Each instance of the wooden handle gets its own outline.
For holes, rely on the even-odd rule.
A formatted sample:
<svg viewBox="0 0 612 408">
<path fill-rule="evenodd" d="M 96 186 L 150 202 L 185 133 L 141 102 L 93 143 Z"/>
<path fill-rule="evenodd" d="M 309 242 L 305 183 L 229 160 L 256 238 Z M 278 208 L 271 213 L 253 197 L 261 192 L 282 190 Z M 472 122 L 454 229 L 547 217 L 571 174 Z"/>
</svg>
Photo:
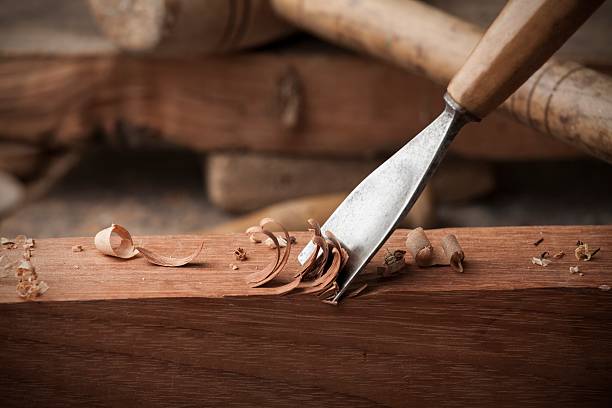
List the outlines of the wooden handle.
<svg viewBox="0 0 612 408">
<path fill-rule="evenodd" d="M 482 36 L 483 29 L 420 1 L 406 0 L 381 0 L 365 2 L 355 2 L 351 0 L 308 0 L 272 0 L 275 11 L 292 22 L 329 40 L 378 57 L 425 76 L 445 86 L 461 67 Z M 515 119 L 612 163 L 612 129 L 609 122 L 612 117 L 612 100 L 601 97 L 612 91 L 612 78 L 572 62 L 561 63 L 552 59 L 501 106 Z"/>
<path fill-rule="evenodd" d="M 154 52 L 158 54 L 175 55 L 216 53 L 235 50 L 261 44 L 284 36 L 294 30 L 274 14 L 267 0 L 200 0 L 196 1 L 186 0 L 88 0 L 89 6 L 101 31 L 118 47 L 126 50 L 138 52 Z"/>
<path fill-rule="evenodd" d="M 532 75 L 575 31 L 595 10 L 604 1 L 596 0 L 510 0 L 489 28 L 458 73 L 454 77 L 448 87 L 449 94 L 463 107 L 476 116 L 482 118 L 499 105 Z"/>
</svg>

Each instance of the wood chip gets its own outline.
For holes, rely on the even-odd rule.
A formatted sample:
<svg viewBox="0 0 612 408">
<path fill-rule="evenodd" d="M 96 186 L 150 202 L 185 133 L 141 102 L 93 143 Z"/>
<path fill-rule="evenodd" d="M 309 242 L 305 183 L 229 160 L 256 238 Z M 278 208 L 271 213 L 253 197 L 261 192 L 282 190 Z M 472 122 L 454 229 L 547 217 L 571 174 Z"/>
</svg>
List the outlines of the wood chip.
<svg viewBox="0 0 612 408">
<path fill-rule="evenodd" d="M 240 268 L 237 265 L 233 264 L 230 263 L 229 266 L 232 270 L 237 270 Z"/>
<path fill-rule="evenodd" d="M 601 284 L 603 285 L 598 286 L 599 289 L 603 291 L 608 291 L 612 288 L 610 286 L 606 284 Z"/>
<path fill-rule="evenodd" d="M 407 265 L 404 257 L 407 251 L 399 250 L 395 250 L 392 254 L 389 250 L 384 259 L 384 266 L 378 267 L 376 272 L 383 277 L 387 277 L 395 274 L 405 269 Z"/>
<path fill-rule="evenodd" d="M 82 252 L 84 250 L 82 245 L 74 245 L 76 246 L 72 246 L 71 250 L 73 251 L 71 252 Z"/>
<path fill-rule="evenodd" d="M 533 264 L 545 267 L 549 265 L 552 261 L 548 259 L 538 257 L 534 257 L 530 260 Z"/>
<path fill-rule="evenodd" d="M 236 260 L 243 261 L 247 260 L 248 259 L 247 257 L 246 250 L 240 247 L 235 250 L 234 251 L 234 255 L 236 259 Z"/>
<path fill-rule="evenodd" d="M 577 247 L 575 250 L 575 255 L 576 259 L 586 261 L 590 261 L 593 256 L 599 252 L 600 248 L 591 251 L 588 244 L 581 241 L 577 241 Z"/>
<path fill-rule="evenodd" d="M 560 251 L 554 255 L 553 254 L 553 258 L 558 259 L 559 259 L 563 258 L 565 254 L 564 251 Z"/>
<path fill-rule="evenodd" d="M 187 264 L 197 257 L 203 248 L 204 242 L 189 256 L 178 258 L 158 254 L 141 246 L 135 247 L 131 235 L 128 230 L 121 226 L 113 223 L 110 227 L 105 229 L 97 233 L 94 240 L 96 248 L 105 255 L 113 256 L 125 259 L 133 258 L 137 253 L 141 253 L 147 261 L 156 265 L 167 267 L 179 267 Z"/>
<path fill-rule="evenodd" d="M 544 241 L 544 238 L 542 237 L 540 238 L 532 244 L 535 246 L 537 246 Z"/>
<path fill-rule="evenodd" d="M 569 272 L 572 274 L 579 273 L 580 271 L 580 270 L 579 266 L 570 266 L 569 268 Z"/>
</svg>

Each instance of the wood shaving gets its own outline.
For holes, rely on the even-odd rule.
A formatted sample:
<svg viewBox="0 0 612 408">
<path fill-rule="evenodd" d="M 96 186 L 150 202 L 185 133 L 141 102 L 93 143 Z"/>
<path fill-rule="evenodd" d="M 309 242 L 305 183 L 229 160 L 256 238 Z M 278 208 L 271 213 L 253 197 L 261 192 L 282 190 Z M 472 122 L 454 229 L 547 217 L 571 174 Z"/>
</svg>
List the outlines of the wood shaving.
<svg viewBox="0 0 612 408">
<path fill-rule="evenodd" d="M 137 253 L 141 253 L 147 261 L 156 265 L 168 267 L 176 267 L 185 265 L 192 261 L 197 257 L 203 248 L 204 242 L 190 255 L 182 258 L 177 258 L 158 254 L 150 250 L 140 246 L 134 246 L 131 235 L 128 230 L 121 226 L 113 223 L 111 226 L 97 233 L 94 240 L 95 245 L 98 250 L 106 255 L 127 259 L 134 257 Z"/>
<path fill-rule="evenodd" d="M 287 263 L 292 245 L 295 241 L 281 224 L 269 218 L 263 218 L 257 226 L 250 227 L 246 232 L 251 237 L 267 236 L 275 245 L 275 258 L 264 268 L 248 275 L 246 279 L 247 283 L 253 290 L 252 294 L 263 295 L 279 295 L 288 293 L 293 291 L 297 294 L 304 294 L 313 293 L 322 298 L 325 303 L 337 304 L 331 301 L 337 294 L 339 290 L 336 280 L 340 271 L 348 260 L 348 253 L 333 234 L 328 231 L 325 239 L 322 235 L 319 224 L 313 219 L 308 220 L 313 234 L 312 241 L 315 246 L 315 249 L 302 268 L 289 282 L 277 287 L 260 287 L 278 276 Z M 281 246 L 278 242 L 278 238 L 267 228 L 268 224 L 275 224 L 281 228 L 284 234 L 284 239 L 287 244 L 281 257 Z"/>
<path fill-rule="evenodd" d="M 389 250 L 384 259 L 384 266 L 378 267 L 376 272 L 383 277 L 387 277 L 395 274 L 406 268 L 407 264 L 406 264 L 404 256 L 406 253 L 406 251 L 400 250 L 395 250 L 392 254 Z"/>
<path fill-rule="evenodd" d="M 76 246 L 72 246 L 71 250 L 73 251 L 71 252 L 82 252 L 84 250 L 82 245 L 74 245 Z"/>
<path fill-rule="evenodd" d="M 569 272 L 572 274 L 579 273 L 580 271 L 580 270 L 579 266 L 570 266 L 569 268 Z"/>
<path fill-rule="evenodd" d="M 111 226 L 98 232 L 95 237 L 94 240 L 95 247 L 101 252 L 106 255 L 127 259 L 134 257 L 138 252 L 134 245 L 131 235 L 128 230 L 121 226 L 113 223 Z"/>
<path fill-rule="evenodd" d="M 243 261 L 247 260 L 248 259 L 247 255 L 246 250 L 240 247 L 235 250 L 234 249 L 234 253 L 236 260 Z"/>
<path fill-rule="evenodd" d="M 577 241 L 577 247 L 575 250 L 575 255 L 576 259 L 586 261 L 590 261 L 591 259 L 595 254 L 599 252 L 600 248 L 598 248 L 592 251 L 589 248 L 588 244 L 581 241 Z"/>
<path fill-rule="evenodd" d="M 288 231 L 280 224 L 271 218 L 263 218 L 257 226 L 250 227 L 246 232 L 251 235 L 262 234 L 268 236 L 275 244 L 275 260 L 272 262 L 261 271 L 256 271 L 247 276 L 247 284 L 253 288 L 260 286 L 274 279 L 284 268 L 288 261 L 292 245 Z M 275 235 L 265 227 L 270 224 L 275 224 L 282 229 L 285 236 L 286 246 L 283 254 L 281 258 L 281 248 Z"/>
<path fill-rule="evenodd" d="M 229 266 L 232 270 L 237 270 L 240 268 L 237 265 L 233 264 L 230 263 Z"/>
<path fill-rule="evenodd" d="M 203 249 L 204 242 L 201 242 L 200 246 L 196 249 L 189 255 L 185 257 L 179 258 L 172 257 L 158 254 L 154 252 L 143 247 L 139 246 L 135 248 L 147 259 L 147 261 L 156 265 L 167 267 L 176 267 L 183 266 L 189 263 L 195 259 Z"/>
<path fill-rule="evenodd" d="M 433 248 L 422 227 L 419 227 L 409 232 L 406 239 L 406 245 L 409 251 L 412 255 L 417 265 L 421 267 L 432 266 L 433 264 Z"/>
<path fill-rule="evenodd" d="M 49 288 L 45 282 L 39 281 L 34 265 L 28 260 L 22 260 L 17 269 L 16 275 L 18 279 L 18 282 L 16 288 L 17 293 L 21 298 L 28 299 L 39 296 L 46 292 Z"/>
<path fill-rule="evenodd" d="M 552 261 L 548 259 L 539 257 L 532 257 L 531 261 L 533 264 L 545 267 L 549 265 Z"/>
<path fill-rule="evenodd" d="M 610 286 L 606 284 L 601 284 L 603 285 L 598 286 L 599 289 L 603 291 L 608 291 L 612 288 Z"/>
<path fill-rule="evenodd" d="M 558 259 L 560 259 L 564 257 L 565 253 L 564 251 L 560 251 L 554 255 L 553 254 L 553 258 Z"/>
<path fill-rule="evenodd" d="M 537 246 L 544 241 L 544 238 L 542 237 L 540 238 L 532 244 L 535 246 Z"/>
<path fill-rule="evenodd" d="M 416 264 L 420 267 L 425 267 L 437 265 L 450 265 L 452 269 L 458 272 L 463 272 L 463 263 L 465 255 L 456 237 L 452 234 L 443 237 L 441 243 L 442 247 L 442 251 L 433 247 L 422 228 L 418 227 L 408 233 L 406 240 L 406 245 Z"/>
</svg>

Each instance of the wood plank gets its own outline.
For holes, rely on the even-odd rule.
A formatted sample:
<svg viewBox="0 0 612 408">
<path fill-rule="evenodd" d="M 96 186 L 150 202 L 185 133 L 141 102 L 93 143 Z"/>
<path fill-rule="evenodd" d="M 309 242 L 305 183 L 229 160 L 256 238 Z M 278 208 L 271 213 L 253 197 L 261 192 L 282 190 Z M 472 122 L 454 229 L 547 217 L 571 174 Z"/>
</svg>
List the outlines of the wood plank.
<svg viewBox="0 0 612 408">
<path fill-rule="evenodd" d="M 142 259 L 119 261 L 96 254 L 89 245 L 84 253 L 70 253 L 70 245 L 91 242 L 91 238 L 39 240 L 34 258 L 42 277 L 48 280 L 52 288 L 36 302 L 19 302 L 2 286 L 1 300 L 0 351 L 0 404 L 9 407 L 44 401 L 46 406 L 158 406 L 179 405 L 360 406 L 610 406 L 609 384 L 612 379 L 612 292 L 599 291 L 596 286 L 612 280 L 610 248 L 612 226 L 599 227 L 543 227 L 454 229 L 467 251 L 466 273 L 457 275 L 446 268 L 411 269 L 399 277 L 371 283 L 370 291 L 335 308 L 308 296 L 269 298 L 217 298 L 221 293 L 209 289 L 213 281 L 221 288 L 219 277 L 230 281 L 246 272 L 246 267 L 230 272 L 226 267 L 230 254 L 218 249 L 248 243 L 239 235 L 205 236 L 208 251 L 202 256 L 203 267 L 167 269 L 146 265 Z M 582 264 L 585 276 L 570 275 L 566 267 L 575 263 L 570 252 L 578 238 L 603 247 L 597 259 Z M 545 249 L 565 249 L 569 255 L 545 268 L 533 266 L 528 257 Z M 251 266 L 263 262 L 270 250 L 249 245 L 253 258 Z M 386 246 L 401 246 L 406 231 L 397 231 Z M 140 237 L 147 244 L 161 244 L 163 237 Z M 542 230 L 545 241 L 536 248 L 532 244 Z M 436 230 L 428 232 L 434 241 L 447 231 Z M 186 246 L 200 237 L 180 237 Z M 304 244 L 305 233 L 296 233 L 299 243 Z"/>
<path fill-rule="evenodd" d="M 348 159 L 275 155 L 255 153 L 235 152 L 214 152 L 206 156 L 204 171 L 206 179 L 205 184 L 210 201 L 216 206 L 226 211 L 237 212 L 251 211 L 286 200 L 328 193 L 349 192 L 382 163 L 380 159 Z M 490 193 L 494 188 L 495 181 L 492 168 L 489 164 L 473 160 L 455 160 L 446 157 L 430 181 L 431 191 L 436 202 L 466 201 Z M 327 178 L 325 183 L 321 183 L 320 175 L 334 175 Z M 336 209 L 338 202 L 326 200 L 327 204 L 335 203 L 329 210 Z M 297 222 L 311 217 L 297 217 Z"/>
<path fill-rule="evenodd" d="M 139 58 L 126 56 L 91 58 L 8 59 L 0 62 L 0 123 L 0 139 L 42 144 L 48 146 L 70 146 L 94 141 L 105 133 L 108 143 L 137 147 L 153 140 L 163 140 L 199 151 L 235 149 L 308 155 L 321 154 L 332 156 L 372 157 L 393 152 L 428 124 L 442 109 L 443 88 L 417 76 L 380 62 L 339 51 L 304 50 L 298 48 L 291 51 L 254 52 L 224 57 L 194 58 L 187 61 Z M 462 156 L 504 160 L 573 157 L 581 154 L 576 150 L 496 112 L 477 126 L 468 126 L 452 145 L 452 150 Z M 283 118 L 288 101 L 281 96 L 280 83 L 290 77 L 299 91 L 298 127 L 286 127 Z"/>
<path fill-rule="evenodd" d="M 54 301 L 160 298 L 171 297 L 215 297 L 247 295 L 258 292 L 244 285 L 245 276 L 268 263 L 274 254 L 268 247 L 251 243 L 246 234 L 208 234 L 201 236 L 145 236 L 134 239 L 143 246 L 178 256 L 190 253 L 203 239 L 205 248 L 196 260 L 198 264 L 180 268 L 165 268 L 153 266 L 141 257 L 127 261 L 101 255 L 93 246 L 93 238 L 74 238 L 42 239 L 37 242 L 33 261 L 41 278 L 54 288 L 37 300 L 44 303 Z M 374 280 L 375 292 L 429 292 L 434 291 L 572 288 L 596 288 L 603 283 L 612 282 L 612 258 L 605 256 L 606 248 L 612 246 L 612 226 L 572 227 L 549 226 L 545 227 L 514 227 L 439 229 L 428 232 L 432 243 L 451 231 L 457 235 L 467 255 L 468 274 L 453 274 L 446 268 L 413 269 L 392 282 Z M 585 274 L 582 278 L 569 273 L 569 267 L 578 264 L 573 255 L 576 240 L 582 240 L 603 249 L 598 261 L 581 264 Z M 386 251 L 405 247 L 404 242 L 407 230 L 397 230 L 375 257 L 366 271 L 375 276 L 375 269 L 382 264 Z M 538 255 L 545 250 L 556 252 L 562 250 L 568 255 L 545 268 L 530 264 L 531 257 Z M 15 295 L 14 287 L 4 279 L 0 291 L 0 303 L 21 302 Z M 244 247 L 250 255 L 249 260 L 239 263 L 240 269 L 236 271 L 228 267 L 229 263 L 236 263 L 232 251 L 238 247 Z M 296 255 L 309 239 L 309 232 L 298 232 L 294 233 L 297 239 Z M 287 275 L 293 275 L 298 269 L 298 262 L 293 256 L 286 270 Z M 540 237 L 541 230 L 546 240 L 536 248 L 532 243 Z M 73 245 L 83 245 L 85 252 L 71 252 Z M 22 251 L 15 249 L 12 253 L 18 257 Z M 11 256 L 11 250 L 5 250 L 7 255 Z"/>
</svg>

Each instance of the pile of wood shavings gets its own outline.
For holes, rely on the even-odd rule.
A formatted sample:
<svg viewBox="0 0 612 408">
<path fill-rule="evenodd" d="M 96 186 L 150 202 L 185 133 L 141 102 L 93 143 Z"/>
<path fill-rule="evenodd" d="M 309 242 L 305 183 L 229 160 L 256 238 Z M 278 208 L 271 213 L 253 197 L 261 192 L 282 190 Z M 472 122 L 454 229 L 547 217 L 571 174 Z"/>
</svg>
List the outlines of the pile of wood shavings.
<svg viewBox="0 0 612 408">
<path fill-rule="evenodd" d="M 13 240 L 2 237 L 0 240 L 3 249 L 10 250 L 17 249 L 21 244 L 23 251 L 20 258 L 8 262 L 2 266 L 2 271 L 7 273 L 0 277 L 6 277 L 11 269 L 15 269 L 15 275 L 17 279 L 16 289 L 18 296 L 24 299 L 29 300 L 42 295 L 50 288 L 44 281 L 39 280 L 36 269 L 31 260 L 32 256 L 32 250 L 35 246 L 35 242 L 32 238 L 28 238 L 23 235 L 19 235 Z M 7 258 L 5 253 L 0 258 L 0 266 Z"/>
<path fill-rule="evenodd" d="M 298 294 L 314 294 L 320 297 L 324 302 L 335 304 L 333 300 L 339 289 L 336 279 L 348 260 L 348 253 L 330 230 L 323 236 L 319 224 L 313 219 L 308 219 L 313 235 L 312 241 L 316 248 L 300 270 L 294 275 L 290 281 L 279 286 L 271 287 L 261 287 L 279 276 L 287 264 L 291 251 L 293 241 L 286 228 L 271 218 L 263 218 L 257 226 L 250 227 L 246 232 L 252 242 L 262 242 L 261 235 L 267 236 L 273 243 L 270 247 L 275 250 L 275 259 L 263 269 L 249 274 L 246 279 L 247 284 L 252 288 L 260 289 L 256 294 L 265 295 L 280 295 L 292 292 Z M 271 225 L 277 225 L 283 232 L 283 237 L 286 244 L 284 251 L 281 256 L 281 246 L 277 237 L 267 228 Z"/>
</svg>

